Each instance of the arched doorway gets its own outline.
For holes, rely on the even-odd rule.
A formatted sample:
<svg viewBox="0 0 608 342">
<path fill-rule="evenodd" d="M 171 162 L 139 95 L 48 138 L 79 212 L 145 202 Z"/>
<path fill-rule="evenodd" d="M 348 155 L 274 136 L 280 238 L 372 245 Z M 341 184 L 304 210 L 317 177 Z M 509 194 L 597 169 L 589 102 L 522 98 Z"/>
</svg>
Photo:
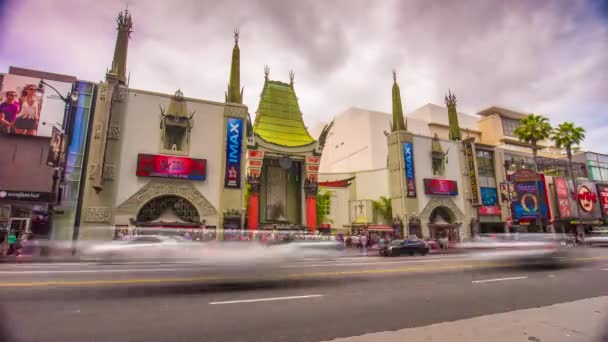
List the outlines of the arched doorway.
<svg viewBox="0 0 608 342">
<path fill-rule="evenodd" d="M 139 210 L 136 217 L 132 222 L 136 227 L 138 234 L 182 235 L 189 231 L 190 236 L 197 234 L 202 227 L 203 223 L 196 207 L 188 200 L 182 197 L 174 195 L 164 195 L 152 199 L 145 203 Z"/>
<path fill-rule="evenodd" d="M 458 229 L 457 218 L 454 212 L 445 206 L 438 206 L 432 210 L 429 216 L 429 230 L 431 239 L 438 239 L 447 238 L 451 242 L 455 242 L 459 241 L 459 233 Z"/>
</svg>

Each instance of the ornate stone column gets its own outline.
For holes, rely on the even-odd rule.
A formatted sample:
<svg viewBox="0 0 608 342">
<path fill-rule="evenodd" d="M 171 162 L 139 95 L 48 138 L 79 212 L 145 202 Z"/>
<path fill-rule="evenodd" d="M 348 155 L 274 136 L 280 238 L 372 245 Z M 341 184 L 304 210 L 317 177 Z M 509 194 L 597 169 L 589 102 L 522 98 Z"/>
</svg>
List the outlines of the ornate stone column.
<svg viewBox="0 0 608 342">
<path fill-rule="evenodd" d="M 247 177 L 247 181 L 250 186 L 250 190 L 248 199 L 247 208 L 248 217 L 247 224 L 248 229 L 253 230 L 257 230 L 259 225 L 259 203 L 260 187 L 261 185 L 260 180 L 260 176 L 256 175 L 250 175 Z"/>
</svg>

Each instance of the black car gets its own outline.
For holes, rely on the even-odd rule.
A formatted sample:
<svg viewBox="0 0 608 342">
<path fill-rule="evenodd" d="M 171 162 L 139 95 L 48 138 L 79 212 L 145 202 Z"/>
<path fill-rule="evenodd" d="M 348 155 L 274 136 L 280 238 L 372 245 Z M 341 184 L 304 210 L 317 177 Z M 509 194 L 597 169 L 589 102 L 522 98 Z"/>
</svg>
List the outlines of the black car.
<svg viewBox="0 0 608 342">
<path fill-rule="evenodd" d="M 387 246 L 383 246 L 379 251 L 380 255 L 385 256 L 389 256 L 408 255 L 412 256 L 417 254 L 420 255 L 424 255 L 429 254 L 430 248 L 426 242 L 422 240 L 395 240 L 390 242 Z"/>
</svg>

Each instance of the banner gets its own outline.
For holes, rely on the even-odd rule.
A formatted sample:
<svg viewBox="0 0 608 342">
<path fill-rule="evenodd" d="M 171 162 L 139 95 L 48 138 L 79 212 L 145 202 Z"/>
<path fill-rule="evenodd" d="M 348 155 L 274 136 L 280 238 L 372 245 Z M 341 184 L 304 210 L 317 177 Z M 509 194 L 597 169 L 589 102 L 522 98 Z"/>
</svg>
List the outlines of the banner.
<svg viewBox="0 0 608 342">
<path fill-rule="evenodd" d="M 457 184 L 455 181 L 439 179 L 423 179 L 424 184 L 425 188 L 425 194 L 438 195 L 447 195 L 454 196 L 458 195 L 458 191 Z"/>
<path fill-rule="evenodd" d="M 53 167 L 57 166 L 59 164 L 59 160 L 61 151 L 62 143 L 62 135 L 59 129 L 53 126 L 49 152 L 47 156 L 47 165 Z"/>
<path fill-rule="evenodd" d="M 244 133 L 243 124 L 244 120 L 240 118 L 227 117 L 226 136 L 226 160 L 225 177 L 224 188 L 241 188 L 241 159 L 242 149 L 243 131 Z"/>
<path fill-rule="evenodd" d="M 515 188 L 517 196 L 513 203 L 513 207 L 516 219 L 536 219 L 541 213 L 540 207 L 541 205 L 539 197 L 539 188 L 537 182 L 524 182 L 520 183 L 516 183 Z"/>
<path fill-rule="evenodd" d="M 405 166 L 406 186 L 406 197 L 416 197 L 415 174 L 414 164 L 413 147 L 413 143 L 403 143 L 404 162 Z"/>
<path fill-rule="evenodd" d="M 600 204 L 602 211 L 603 216 L 608 216 L 608 185 L 606 184 L 597 184 L 597 187 L 600 199 Z"/>
<path fill-rule="evenodd" d="M 472 139 L 466 139 L 464 142 L 465 156 L 466 156 L 470 182 L 471 188 L 471 202 L 473 206 L 477 206 L 482 205 L 480 195 L 479 185 L 477 179 L 477 171 L 476 158 L 474 148 L 474 138 Z"/>
<path fill-rule="evenodd" d="M 501 208 L 498 206 L 481 206 L 480 208 L 479 206 L 478 214 L 482 216 L 500 216 L 501 214 Z"/>
<path fill-rule="evenodd" d="M 554 177 L 553 179 L 556 197 L 558 206 L 559 214 L 559 218 L 572 218 L 572 212 L 570 202 L 570 193 L 567 182 L 564 178 L 558 177 Z"/>
<path fill-rule="evenodd" d="M 54 195 L 52 192 L 42 192 L 22 191 L 0 190 L 0 200 L 11 200 L 26 201 L 49 202 L 53 201 Z"/>
<path fill-rule="evenodd" d="M 206 159 L 196 159 L 184 157 L 143 154 L 139 154 L 138 157 L 136 175 L 140 177 L 179 178 L 180 179 L 199 180 L 204 181 L 206 178 Z"/>
</svg>

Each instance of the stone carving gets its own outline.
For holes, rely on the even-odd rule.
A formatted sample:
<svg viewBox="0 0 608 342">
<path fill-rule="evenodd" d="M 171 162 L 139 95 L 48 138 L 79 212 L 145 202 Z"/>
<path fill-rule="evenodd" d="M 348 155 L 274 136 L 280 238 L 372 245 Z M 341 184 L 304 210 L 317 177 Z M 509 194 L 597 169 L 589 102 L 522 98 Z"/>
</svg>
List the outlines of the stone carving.
<svg viewBox="0 0 608 342">
<path fill-rule="evenodd" d="M 93 163 L 90 163 L 88 169 L 89 179 L 94 179 L 96 176 L 97 169 L 97 165 Z"/>
<path fill-rule="evenodd" d="M 112 212 L 110 207 L 87 207 L 85 210 L 84 221 L 90 223 L 109 223 L 111 220 L 111 216 Z"/>
<path fill-rule="evenodd" d="M 113 180 L 114 178 L 114 173 L 115 169 L 114 165 L 111 165 L 107 164 L 109 165 L 104 165 L 102 173 L 102 176 L 103 180 Z"/>
<path fill-rule="evenodd" d="M 120 134 L 120 127 L 118 126 L 113 126 L 110 126 L 108 132 L 108 139 L 111 140 L 119 140 Z"/>
<path fill-rule="evenodd" d="M 100 139 L 102 137 L 102 133 L 103 125 L 100 123 L 98 123 L 95 125 L 94 134 L 95 139 Z"/>
<path fill-rule="evenodd" d="M 114 94 L 114 100 L 119 102 L 123 102 L 126 96 L 126 87 L 121 85 L 120 85 L 116 87 L 116 90 Z"/>
<path fill-rule="evenodd" d="M 107 84 L 105 83 L 100 83 L 99 88 L 99 99 L 101 102 L 105 102 L 107 95 Z"/>
<path fill-rule="evenodd" d="M 442 206 L 448 208 L 455 215 L 458 222 L 454 223 L 462 223 L 464 220 L 464 215 L 462 212 L 454 203 L 450 198 L 445 198 L 433 197 L 422 211 L 419 216 L 425 223 L 429 223 L 429 218 L 433 210 L 437 208 Z"/>
<path fill-rule="evenodd" d="M 146 185 L 124 202 L 117 207 L 119 211 L 135 215 L 144 204 L 155 198 L 166 195 L 172 195 L 179 196 L 188 200 L 195 206 L 199 213 L 200 217 L 216 215 L 217 211 L 209 201 L 190 183 L 177 180 L 173 181 L 152 180 Z"/>
</svg>

